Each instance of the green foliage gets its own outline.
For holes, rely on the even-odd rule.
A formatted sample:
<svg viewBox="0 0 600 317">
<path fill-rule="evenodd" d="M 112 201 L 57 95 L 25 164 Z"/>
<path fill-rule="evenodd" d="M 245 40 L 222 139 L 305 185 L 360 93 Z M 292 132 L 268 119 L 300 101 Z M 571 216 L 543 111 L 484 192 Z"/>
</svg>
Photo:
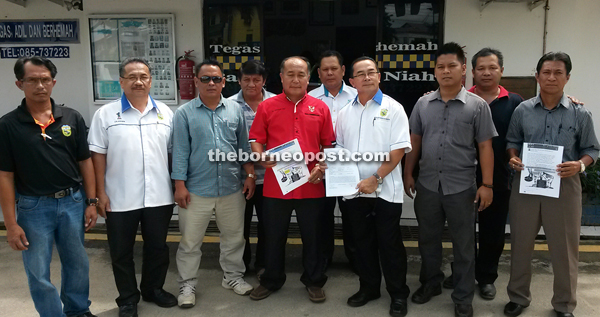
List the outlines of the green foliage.
<svg viewBox="0 0 600 317">
<path fill-rule="evenodd" d="M 587 194 L 588 198 L 595 200 L 600 200 L 600 164 L 597 163 L 591 166 L 587 167 L 584 173 L 580 174 L 581 181 L 582 187 L 582 192 Z"/>
</svg>

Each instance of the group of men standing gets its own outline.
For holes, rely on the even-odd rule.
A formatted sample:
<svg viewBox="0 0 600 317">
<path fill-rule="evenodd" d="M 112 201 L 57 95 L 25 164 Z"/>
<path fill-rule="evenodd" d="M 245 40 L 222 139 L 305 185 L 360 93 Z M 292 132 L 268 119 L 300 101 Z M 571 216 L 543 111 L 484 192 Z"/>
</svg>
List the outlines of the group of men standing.
<svg viewBox="0 0 600 317">
<path fill-rule="evenodd" d="M 207 60 L 196 66 L 194 81 L 200 95 L 175 111 L 150 96 L 152 67 L 142 58 L 125 59 L 119 68 L 122 97 L 98 109 L 93 118 L 87 139 L 85 123 L 76 111 L 55 104 L 50 97 L 57 68 L 44 57 L 21 58 L 15 65 L 16 84 L 26 94 L 20 107 L 0 119 L 0 201 L 7 229 L 7 241 L 14 250 L 21 250 L 32 296 L 40 316 L 93 316 L 89 311 L 88 265 L 82 234 L 96 223 L 96 208 L 106 223 L 120 316 L 136 316 L 140 298 L 163 307 L 194 307 L 202 240 L 213 215 L 220 230 L 220 264 L 223 271 L 222 287 L 262 301 L 285 284 L 285 247 L 291 215 L 294 210 L 303 241 L 302 281 L 312 302 L 325 302 L 326 269 L 333 255 L 333 211 L 337 202 L 342 212 L 345 252 L 359 278 L 359 290 L 346 301 L 355 308 L 380 297 L 382 274 L 391 299 L 390 316 L 405 316 L 408 310 L 407 259 L 400 228 L 404 192 L 415 201 L 421 259 L 420 285 L 410 300 L 423 305 L 446 288 L 454 288 L 455 316 L 473 316 L 472 302 L 477 280 L 480 295 L 489 301 L 495 297 L 498 262 L 504 246 L 504 226 L 510 209 L 511 218 L 511 277 L 508 287 L 510 301 L 503 311 L 508 316 L 517 316 L 530 304 L 531 258 L 533 243 L 540 226 L 544 224 L 555 274 L 553 306 L 557 316 L 571 316 L 576 304 L 577 256 L 581 195 L 578 173 L 597 159 L 599 147 L 588 110 L 564 97 L 563 89 L 570 76 L 571 61 L 565 53 L 548 53 L 539 60 L 536 76 L 541 90 L 537 97 L 526 101 L 499 85 L 503 69 L 502 53 L 486 47 L 472 58 L 475 86 L 468 91 L 461 84 L 466 71 L 465 53 L 457 43 L 447 43 L 437 53 L 435 75 L 440 89 L 419 99 L 409 118 L 401 105 L 378 89 L 381 77 L 376 61 L 369 57 L 360 57 L 351 63 L 350 87 L 343 82 L 344 68 L 342 56 L 336 51 L 324 51 L 319 61 L 320 87 L 307 94 L 311 66 L 305 58 L 296 55 L 283 60 L 279 69 L 283 92 L 276 96 L 264 89 L 267 71 L 259 61 L 246 61 L 239 72 L 240 93 L 227 99 L 220 95 L 225 83 L 220 63 Z M 278 163 L 263 152 L 296 138 L 306 158 L 315 158 L 327 148 L 338 147 L 357 153 L 388 152 L 388 160 L 380 162 L 357 162 L 360 178 L 356 195 L 325 199 L 324 178 L 327 162 L 307 159 L 308 183 L 284 195 L 272 170 Z M 556 169 L 562 179 L 560 199 L 519 194 L 520 152 L 525 141 L 565 146 L 563 161 Z M 182 234 L 176 257 L 180 287 L 178 298 L 163 289 L 170 258 L 166 238 L 175 203 L 179 206 L 179 227 Z M 250 224 L 255 208 L 258 219 L 258 242 L 254 265 L 261 283 L 255 289 L 242 278 L 251 262 Z M 443 281 L 441 237 L 446 220 L 452 237 L 454 257 L 451 277 Z M 60 298 L 49 277 L 50 255 L 55 241 L 64 271 Z M 138 290 L 132 252 L 140 222 L 144 245 L 141 283 Z M 238 154 L 255 152 L 262 158 L 255 163 Z M 237 160 L 209 159 L 214 151 Z M 479 219 L 479 249 L 475 237 L 475 222 Z M 511 189 L 511 170 L 516 171 Z M 400 163 L 406 154 L 404 172 Z M 420 168 L 415 181 L 417 162 Z"/>
</svg>

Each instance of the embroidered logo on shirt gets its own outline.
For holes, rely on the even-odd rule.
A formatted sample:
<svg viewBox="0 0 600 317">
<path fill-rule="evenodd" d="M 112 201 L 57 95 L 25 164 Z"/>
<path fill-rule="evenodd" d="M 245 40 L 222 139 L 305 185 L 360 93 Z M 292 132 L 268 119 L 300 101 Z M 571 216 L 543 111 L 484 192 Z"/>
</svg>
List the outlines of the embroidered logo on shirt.
<svg viewBox="0 0 600 317">
<path fill-rule="evenodd" d="M 380 111 L 380 115 L 383 117 L 385 117 L 387 115 L 388 111 L 388 109 L 383 109 Z"/>
<path fill-rule="evenodd" d="M 67 137 L 71 136 L 71 127 L 68 125 L 63 125 L 61 128 L 62 132 L 65 137 Z"/>
<path fill-rule="evenodd" d="M 314 112 L 315 111 L 315 107 L 313 106 L 308 106 L 308 108 L 310 112 Z"/>
<path fill-rule="evenodd" d="M 117 120 L 120 120 L 121 118 L 121 113 L 119 112 L 116 113 L 117 117 Z"/>
<path fill-rule="evenodd" d="M 162 114 L 160 113 L 158 113 L 157 116 L 159 120 L 163 120 L 164 118 Z"/>
</svg>

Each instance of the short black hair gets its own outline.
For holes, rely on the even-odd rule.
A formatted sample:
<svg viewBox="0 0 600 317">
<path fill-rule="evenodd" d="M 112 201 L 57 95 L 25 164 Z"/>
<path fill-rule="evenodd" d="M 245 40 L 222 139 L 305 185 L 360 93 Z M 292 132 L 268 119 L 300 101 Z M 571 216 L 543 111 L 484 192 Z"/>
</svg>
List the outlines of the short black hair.
<svg viewBox="0 0 600 317">
<path fill-rule="evenodd" d="M 243 75 L 258 75 L 262 76 L 263 80 L 266 80 L 268 74 L 266 69 L 264 65 L 261 61 L 257 60 L 249 60 L 245 62 L 244 62 L 239 70 L 240 75 L 240 79 Z"/>
<path fill-rule="evenodd" d="M 456 55 L 458 60 L 462 63 L 460 64 L 465 64 L 466 60 L 464 51 L 460 45 L 455 42 L 450 42 L 443 45 L 442 45 L 436 53 L 436 61 L 439 56 L 449 54 Z"/>
<path fill-rule="evenodd" d="M 125 68 L 128 64 L 135 63 L 139 63 L 143 64 L 147 67 L 150 74 L 152 74 L 152 70 L 150 66 L 148 61 L 144 58 L 136 57 L 129 57 L 122 61 L 119 65 L 119 76 L 124 78 L 125 74 Z"/>
<path fill-rule="evenodd" d="M 306 57 L 302 56 L 291 56 L 286 58 L 281 62 L 280 67 L 280 73 L 283 73 L 283 70 L 286 62 L 289 60 L 294 58 L 299 59 L 303 61 L 307 64 L 307 76 L 310 76 L 310 72 L 311 68 L 310 62 Z"/>
<path fill-rule="evenodd" d="M 219 67 L 220 70 L 223 75 L 223 69 L 221 63 L 214 59 L 205 59 L 205 60 L 200 63 L 201 64 L 196 65 L 195 72 L 195 76 L 197 77 L 199 73 L 201 68 L 206 65 L 215 66 Z"/>
<path fill-rule="evenodd" d="M 550 52 L 543 55 L 538 62 L 536 70 L 538 74 L 541 70 L 543 63 L 547 61 L 561 61 L 564 63 L 567 73 L 567 75 L 569 75 L 571 70 L 572 70 L 572 63 L 569 55 L 563 52 Z"/>
<path fill-rule="evenodd" d="M 31 62 L 33 65 L 46 67 L 50 71 L 52 79 L 53 77 L 54 79 L 57 73 L 57 69 L 55 65 L 54 65 L 52 61 L 44 57 L 36 56 L 29 56 L 25 57 L 22 57 L 17 60 L 14 66 L 14 73 L 17 80 L 22 80 L 25 75 L 25 71 L 24 66 L 27 62 Z"/>
<path fill-rule="evenodd" d="M 502 53 L 498 50 L 493 48 L 487 47 L 486 47 L 477 52 L 472 58 L 471 63 L 472 61 L 472 68 L 475 69 L 477 64 L 477 59 L 480 57 L 485 57 L 489 56 L 494 55 L 497 57 L 499 65 L 502 69 L 503 65 L 503 57 Z"/>
<path fill-rule="evenodd" d="M 379 73 L 379 70 L 377 62 L 372 58 L 368 56 L 363 56 L 356 58 L 351 65 L 350 72 L 352 79 L 354 76 L 354 65 L 359 62 L 367 60 L 371 61 L 374 63 L 377 70 Z"/>
<path fill-rule="evenodd" d="M 343 58 L 341 54 L 337 51 L 333 50 L 326 50 L 320 55 L 318 64 L 318 68 L 320 68 L 320 65 L 323 58 L 332 57 L 336 57 L 338 60 L 340 66 L 343 66 Z"/>
</svg>

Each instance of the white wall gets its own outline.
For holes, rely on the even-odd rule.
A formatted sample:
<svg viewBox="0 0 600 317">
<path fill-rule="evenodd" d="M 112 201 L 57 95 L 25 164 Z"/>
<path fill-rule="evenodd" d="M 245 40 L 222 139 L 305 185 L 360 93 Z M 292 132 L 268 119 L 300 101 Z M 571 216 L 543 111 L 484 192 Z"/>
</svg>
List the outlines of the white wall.
<svg viewBox="0 0 600 317">
<path fill-rule="evenodd" d="M 499 49 L 504 55 L 504 76 L 534 76 L 537 63 L 543 52 L 544 7 L 540 6 L 532 11 L 528 9 L 526 2 L 518 3 L 491 3 L 481 12 L 479 8 L 480 0 L 446 0 L 445 41 L 454 41 L 465 46 L 469 59 L 481 48 L 489 46 Z M 571 56 L 573 67 L 571 78 L 565 89 L 566 93 L 575 96 L 584 102 L 586 107 L 594 113 L 594 124 L 596 128 L 596 134 L 600 136 L 600 97 L 597 92 L 597 77 L 600 72 L 600 59 L 597 57 L 600 51 L 600 42 L 597 33 L 600 28 L 600 0 L 550 0 L 547 24 L 547 38 L 546 51 L 564 51 Z M 468 65 L 467 87 L 472 85 L 470 59 Z"/>
<path fill-rule="evenodd" d="M 84 2 L 84 11 L 68 11 L 63 7 L 46 0 L 28 0 L 26 7 L 0 0 L 1 20 L 34 19 L 78 19 L 80 24 L 80 44 L 67 44 L 70 48 L 70 58 L 64 59 L 52 59 L 58 69 L 57 82 L 52 95 L 56 102 L 61 103 L 78 110 L 89 123 L 93 114 L 100 105 L 93 105 L 91 81 L 91 66 L 88 17 L 94 14 L 161 14 L 170 13 L 175 15 L 176 53 L 177 57 L 187 50 L 195 50 L 196 61 L 201 61 L 203 48 L 202 17 L 202 0 L 155 0 L 133 1 L 111 0 L 93 0 Z M 0 103 L 0 116 L 14 109 L 21 101 L 23 94 L 14 84 L 13 67 L 16 59 L 0 59 L 0 83 L 2 99 Z"/>
</svg>

